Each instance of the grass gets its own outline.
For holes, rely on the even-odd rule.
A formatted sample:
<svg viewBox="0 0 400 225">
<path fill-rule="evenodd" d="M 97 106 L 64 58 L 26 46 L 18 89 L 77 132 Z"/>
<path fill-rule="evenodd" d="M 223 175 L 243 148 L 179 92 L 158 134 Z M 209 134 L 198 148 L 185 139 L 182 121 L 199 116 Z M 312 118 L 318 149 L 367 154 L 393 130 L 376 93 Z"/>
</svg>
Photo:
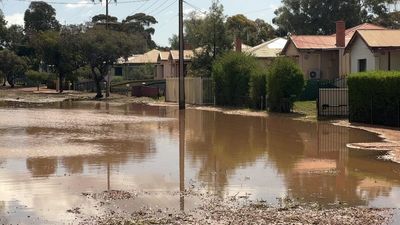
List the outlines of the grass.
<svg viewBox="0 0 400 225">
<path fill-rule="evenodd" d="M 305 117 L 310 118 L 317 118 L 317 114 L 316 101 L 298 101 L 294 103 L 294 112 L 296 113 L 303 114 Z"/>
</svg>

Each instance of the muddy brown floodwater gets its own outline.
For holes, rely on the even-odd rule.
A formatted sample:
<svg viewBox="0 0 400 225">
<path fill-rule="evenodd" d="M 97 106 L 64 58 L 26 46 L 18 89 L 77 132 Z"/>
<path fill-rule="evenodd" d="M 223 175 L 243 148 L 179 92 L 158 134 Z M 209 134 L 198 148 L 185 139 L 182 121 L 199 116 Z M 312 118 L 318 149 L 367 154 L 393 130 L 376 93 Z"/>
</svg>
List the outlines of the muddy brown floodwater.
<svg viewBox="0 0 400 225">
<path fill-rule="evenodd" d="M 0 103 L 0 224 L 57 224 L 75 222 L 79 214 L 94 215 L 99 214 L 98 201 L 104 196 L 109 195 L 122 203 L 118 208 L 135 209 L 151 208 L 189 210 L 195 208 L 199 200 L 194 196 L 178 195 L 179 191 L 193 190 L 224 198 L 235 197 L 248 201 L 265 201 L 271 204 L 277 204 L 283 199 L 288 198 L 303 203 L 317 203 L 323 206 L 337 205 L 394 208 L 400 208 L 400 164 L 382 160 L 377 153 L 352 151 L 345 146 L 349 143 L 377 142 L 381 140 L 377 135 L 361 130 L 337 126 L 324 122 L 306 122 L 278 116 L 260 117 L 250 117 L 191 109 L 180 115 L 176 107 L 152 106 L 133 104 L 119 105 L 89 102 L 60 102 L 48 104 Z M 127 192 L 112 192 L 118 190 Z"/>
</svg>

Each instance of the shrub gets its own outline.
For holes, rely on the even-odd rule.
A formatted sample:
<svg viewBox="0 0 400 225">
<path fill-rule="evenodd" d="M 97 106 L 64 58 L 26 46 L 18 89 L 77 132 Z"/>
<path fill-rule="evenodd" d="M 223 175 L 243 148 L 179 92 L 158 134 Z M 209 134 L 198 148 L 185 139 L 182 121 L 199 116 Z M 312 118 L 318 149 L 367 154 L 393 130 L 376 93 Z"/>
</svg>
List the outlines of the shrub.
<svg viewBox="0 0 400 225">
<path fill-rule="evenodd" d="M 48 80 L 49 76 L 49 73 L 36 71 L 32 70 L 28 70 L 25 74 L 28 80 L 32 83 L 36 85 L 38 85 L 44 83 Z"/>
<path fill-rule="evenodd" d="M 290 112 L 293 107 L 294 102 L 299 95 L 302 91 L 304 86 L 304 76 L 302 72 L 298 66 L 291 60 L 286 58 L 277 58 L 271 65 L 269 69 L 267 85 L 268 95 L 268 107 L 270 111 L 275 112 L 282 112 L 286 113 Z"/>
<path fill-rule="evenodd" d="M 318 80 L 310 79 L 305 82 L 305 86 L 303 90 L 298 99 L 302 101 L 309 101 L 316 100 L 318 97 L 320 88 L 333 88 L 336 86 L 329 80 Z"/>
<path fill-rule="evenodd" d="M 263 71 L 261 71 L 251 75 L 250 80 L 250 89 L 251 107 L 257 109 L 265 109 L 266 107 L 266 98 L 267 92 L 266 88 L 267 78 L 267 73 Z"/>
<path fill-rule="evenodd" d="M 256 83 L 263 79 L 257 79 L 262 70 L 257 60 L 251 56 L 243 53 L 229 52 L 217 59 L 213 66 L 213 76 L 215 84 L 216 105 L 233 106 L 245 106 L 249 105 L 250 101 L 249 91 L 250 87 L 250 82 L 252 79 L 253 94 L 260 92 L 258 86 Z"/>
<path fill-rule="evenodd" d="M 400 71 L 394 71 L 390 72 L 386 71 L 373 71 L 369 72 L 358 73 L 350 75 L 348 79 L 349 95 L 349 118 L 350 122 L 357 122 L 390 126 L 400 126 Z"/>
</svg>

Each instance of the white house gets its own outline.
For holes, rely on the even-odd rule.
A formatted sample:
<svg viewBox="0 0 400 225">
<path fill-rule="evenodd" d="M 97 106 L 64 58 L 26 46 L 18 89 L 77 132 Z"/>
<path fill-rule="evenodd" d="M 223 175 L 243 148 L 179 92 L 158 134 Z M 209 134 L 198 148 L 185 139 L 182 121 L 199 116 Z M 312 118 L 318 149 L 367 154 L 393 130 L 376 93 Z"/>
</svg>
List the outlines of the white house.
<svg viewBox="0 0 400 225">
<path fill-rule="evenodd" d="M 351 73 L 378 70 L 390 71 L 393 70 L 400 70 L 400 30 L 358 30 L 352 38 L 346 48 L 346 52 L 350 54 Z"/>
</svg>

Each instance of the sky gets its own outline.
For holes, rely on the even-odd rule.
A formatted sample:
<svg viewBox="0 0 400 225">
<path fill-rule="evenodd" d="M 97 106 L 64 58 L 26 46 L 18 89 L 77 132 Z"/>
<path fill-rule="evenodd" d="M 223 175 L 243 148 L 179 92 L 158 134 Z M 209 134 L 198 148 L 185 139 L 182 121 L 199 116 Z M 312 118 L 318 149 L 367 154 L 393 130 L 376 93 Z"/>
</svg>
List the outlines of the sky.
<svg viewBox="0 0 400 225">
<path fill-rule="evenodd" d="M 154 26 L 156 32 L 153 37 L 156 43 L 162 46 L 169 46 L 168 38 L 178 33 L 178 0 L 118 0 L 116 5 L 115 3 L 110 4 L 110 15 L 118 17 L 120 21 L 129 15 L 141 12 L 154 16 L 157 20 L 158 24 Z M 89 0 L 43 0 L 50 4 L 56 9 L 57 15 L 57 19 L 63 24 L 77 24 L 90 21 L 93 16 L 101 13 L 105 13 L 105 6 L 101 4 L 94 4 Z M 274 14 L 274 10 L 281 5 L 281 0 L 219 0 L 224 7 L 226 15 L 244 14 L 251 19 L 259 18 L 271 23 Z M 3 12 L 8 23 L 8 25 L 15 24 L 23 25 L 23 21 L 24 13 L 30 4 L 30 0 L 3 0 L 0 4 L 0 8 Z M 194 11 L 207 11 L 211 4 L 212 0 L 185 0 L 188 4 L 184 4 L 184 10 L 185 14 Z"/>
</svg>

